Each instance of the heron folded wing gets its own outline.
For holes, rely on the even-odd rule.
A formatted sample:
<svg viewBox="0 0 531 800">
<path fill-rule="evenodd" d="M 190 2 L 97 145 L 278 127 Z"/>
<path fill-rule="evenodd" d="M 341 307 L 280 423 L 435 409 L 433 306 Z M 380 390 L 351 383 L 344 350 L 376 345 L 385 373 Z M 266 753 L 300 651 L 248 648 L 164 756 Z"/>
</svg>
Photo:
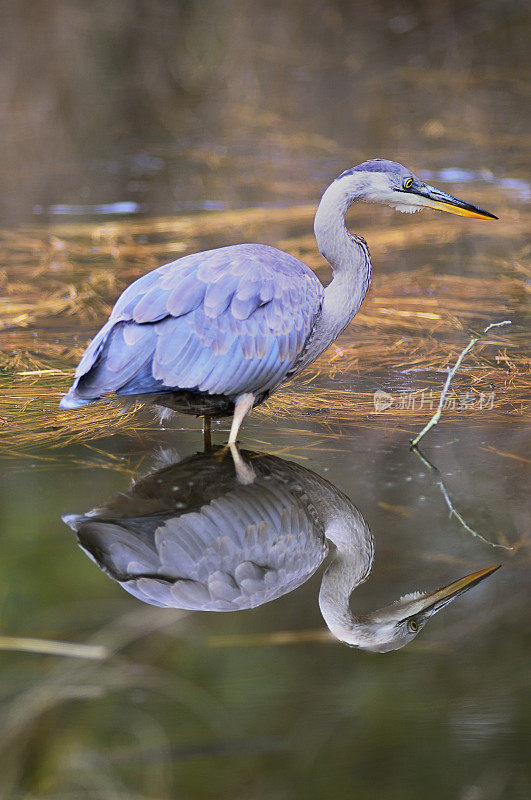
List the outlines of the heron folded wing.
<svg viewBox="0 0 531 800">
<path fill-rule="evenodd" d="M 136 534 L 127 524 L 122 524 L 120 520 L 113 521 L 95 520 L 86 517 L 80 523 L 77 532 L 78 542 L 85 552 L 108 574 L 116 580 L 126 580 L 136 575 L 143 575 L 157 571 L 160 559 L 152 542 L 141 534 Z"/>
<path fill-rule="evenodd" d="M 98 397 L 105 392 L 113 391 L 129 382 L 136 376 L 142 374 L 143 367 L 150 361 L 156 338 L 153 326 L 144 326 L 140 328 L 132 323 L 120 323 L 114 326 L 106 338 L 99 356 L 96 360 L 95 365 L 79 377 L 76 388 L 77 395 L 82 398 Z"/>
<path fill-rule="evenodd" d="M 116 507 L 119 517 L 107 516 L 110 506 L 85 516 L 72 514 L 64 520 L 76 531 L 80 546 L 109 576 L 120 582 L 123 588 L 144 602 L 160 606 L 202 610 L 223 611 L 251 608 L 279 597 L 304 582 L 321 564 L 327 551 L 322 520 L 313 514 L 307 496 L 283 472 L 280 481 L 267 470 L 264 477 L 258 468 L 256 482 L 251 486 L 239 485 L 231 474 L 231 488 L 203 504 L 192 491 L 191 511 L 166 510 L 166 502 L 157 514 L 145 507 L 145 498 L 152 490 L 143 485 L 135 501 L 141 500 L 139 509 L 132 502 Z M 181 480 L 172 473 L 159 481 L 180 484 Z M 111 507 L 117 503 L 111 498 Z"/>
<path fill-rule="evenodd" d="M 80 362 L 70 394 L 84 399 L 99 398 L 104 392 L 115 391 L 119 394 L 149 393 L 174 389 L 191 390 L 234 397 L 243 392 L 266 392 L 282 382 L 303 349 L 322 304 L 324 287 L 310 269 L 290 255 L 264 245 L 237 245 L 187 256 L 147 274 L 128 287 L 117 301 L 108 322 L 96 336 Z"/>
</svg>

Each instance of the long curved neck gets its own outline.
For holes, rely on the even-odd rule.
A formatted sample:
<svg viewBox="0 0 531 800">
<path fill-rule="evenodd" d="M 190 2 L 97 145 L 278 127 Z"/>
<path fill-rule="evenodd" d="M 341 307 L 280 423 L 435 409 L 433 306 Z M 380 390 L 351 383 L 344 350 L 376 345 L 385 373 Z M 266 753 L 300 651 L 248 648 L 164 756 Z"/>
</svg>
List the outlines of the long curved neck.
<svg viewBox="0 0 531 800">
<path fill-rule="evenodd" d="M 352 514 L 339 516 L 327 526 L 326 537 L 335 544 L 336 550 L 331 562 L 323 576 L 319 596 L 319 603 L 322 615 L 328 627 L 334 636 L 353 645 L 363 646 L 367 633 L 365 624 L 352 613 L 349 600 L 354 589 L 368 577 L 372 566 L 374 552 L 372 535 L 367 525 L 357 510 L 352 506 Z"/>
<path fill-rule="evenodd" d="M 345 181 L 336 180 L 326 190 L 317 209 L 314 224 L 314 230 L 319 250 L 333 268 L 333 279 L 325 290 L 321 315 L 317 323 L 314 337 L 310 344 L 311 356 L 308 361 L 314 358 L 334 341 L 349 323 L 358 311 L 369 287 L 371 275 L 371 265 L 369 253 L 366 243 L 361 237 L 351 235 L 345 225 L 345 215 L 349 207 L 358 195 L 355 185 L 345 186 Z"/>
</svg>

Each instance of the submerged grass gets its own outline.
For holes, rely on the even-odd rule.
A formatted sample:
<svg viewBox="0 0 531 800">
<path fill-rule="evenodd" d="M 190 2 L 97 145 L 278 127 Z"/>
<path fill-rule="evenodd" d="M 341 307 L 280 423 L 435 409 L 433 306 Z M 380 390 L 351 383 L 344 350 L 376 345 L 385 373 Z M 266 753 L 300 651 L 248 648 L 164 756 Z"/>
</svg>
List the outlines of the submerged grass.
<svg viewBox="0 0 531 800">
<path fill-rule="evenodd" d="M 96 223 L 72 223 L 0 233 L 0 255 L 6 267 L 0 272 L 0 455 L 9 457 L 49 447 L 96 439 L 116 431 L 137 435 L 150 429 L 150 423 L 139 419 L 136 407 L 123 412 L 116 403 L 103 403 L 74 412 L 59 411 L 58 402 L 72 380 L 73 370 L 90 338 L 104 321 L 120 291 L 136 277 L 163 262 L 201 248 L 244 239 L 266 240 L 271 226 L 277 235 L 276 243 L 307 262 L 326 278 L 327 266 L 315 248 L 314 236 L 298 234 L 298 229 L 310 230 L 314 207 L 309 205 L 280 209 L 254 208 L 229 212 L 205 213 L 183 217 Z M 304 375 L 280 391 L 256 412 L 265 418 L 309 415 L 324 424 L 330 421 L 369 426 L 383 421 L 413 430 L 437 407 L 442 375 L 455 360 L 468 336 L 466 328 L 510 316 L 517 319 L 526 307 L 529 271 L 524 262 L 525 250 L 519 243 L 526 221 L 507 208 L 504 225 L 495 229 L 496 237 L 513 241 L 511 259 L 497 259 L 494 278 L 491 264 L 486 276 L 442 274 L 430 266 L 388 273 L 377 269 L 372 288 L 352 326 Z M 492 331 L 479 342 L 455 377 L 444 415 L 474 424 L 488 411 L 490 417 L 508 423 L 525 412 L 531 381 L 523 334 L 516 324 L 510 332 Z M 446 221 L 445 215 L 425 221 L 405 220 L 365 230 L 375 262 L 395 248 L 447 245 L 460 237 L 462 228 Z M 376 412 L 372 395 L 377 388 L 392 394 L 392 405 Z M 474 235 L 492 235 L 492 228 L 478 225 Z"/>
</svg>

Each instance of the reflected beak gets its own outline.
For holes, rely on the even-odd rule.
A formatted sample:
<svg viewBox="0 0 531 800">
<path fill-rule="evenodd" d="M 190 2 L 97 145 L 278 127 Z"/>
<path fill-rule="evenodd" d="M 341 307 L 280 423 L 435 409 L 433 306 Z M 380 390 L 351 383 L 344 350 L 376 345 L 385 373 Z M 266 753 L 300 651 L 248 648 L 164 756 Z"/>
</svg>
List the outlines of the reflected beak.
<svg viewBox="0 0 531 800">
<path fill-rule="evenodd" d="M 412 187 L 409 191 L 422 197 L 425 205 L 431 208 L 462 216 L 483 219 L 495 220 L 499 218 L 489 212 L 426 184 L 420 184 Z"/>
<path fill-rule="evenodd" d="M 497 570 L 502 565 L 497 565 L 470 574 L 430 594 L 424 595 L 415 602 L 418 606 L 414 613 L 424 613 L 428 618 L 436 613 L 456 598 L 470 589 Z"/>
</svg>

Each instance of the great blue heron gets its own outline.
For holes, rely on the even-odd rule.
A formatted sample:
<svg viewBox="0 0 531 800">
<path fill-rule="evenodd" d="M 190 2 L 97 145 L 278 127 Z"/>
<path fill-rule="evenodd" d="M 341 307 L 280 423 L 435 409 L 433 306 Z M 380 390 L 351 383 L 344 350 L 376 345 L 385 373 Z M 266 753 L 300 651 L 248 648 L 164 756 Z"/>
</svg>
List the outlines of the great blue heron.
<svg viewBox="0 0 531 800">
<path fill-rule="evenodd" d="M 128 492 L 116 494 L 101 507 L 84 515 L 69 515 L 62 518 L 77 534 L 79 544 L 98 566 L 139 600 L 161 607 L 220 612 L 254 608 L 290 592 L 308 580 L 324 561 L 331 541 L 336 549 L 320 583 L 319 604 L 325 621 L 333 636 L 354 647 L 381 652 L 398 649 L 412 640 L 432 615 L 498 568 L 482 569 L 434 592 L 417 592 L 364 617 L 352 613 L 349 601 L 352 591 L 369 576 L 373 560 L 373 540 L 367 523 L 352 502 L 331 483 L 302 466 L 274 456 L 241 451 L 240 458 L 247 463 L 244 482 L 230 457 L 220 461 L 218 451 L 209 451 L 166 466 L 135 482 Z M 253 481 L 246 479 L 249 472 L 253 472 Z"/>
<path fill-rule="evenodd" d="M 303 263 L 283 251 L 261 244 L 241 244 L 188 255 L 142 276 L 122 292 L 108 320 L 89 345 L 76 370 L 74 383 L 59 405 L 67 410 L 98 401 L 107 391 L 151 401 L 156 405 L 205 417 L 205 430 L 211 419 L 233 415 L 229 443 L 235 443 L 242 420 L 252 408 L 262 402 L 288 378 L 300 372 L 337 338 L 359 310 L 371 280 L 371 263 L 366 241 L 346 230 L 344 216 L 354 200 L 385 204 L 408 214 L 429 207 L 465 216 L 496 220 L 494 215 L 425 184 L 405 167 L 389 160 L 369 160 L 342 173 L 325 191 L 315 217 L 314 229 L 318 247 L 333 269 L 333 279 L 326 289 L 313 272 Z"/>
</svg>

